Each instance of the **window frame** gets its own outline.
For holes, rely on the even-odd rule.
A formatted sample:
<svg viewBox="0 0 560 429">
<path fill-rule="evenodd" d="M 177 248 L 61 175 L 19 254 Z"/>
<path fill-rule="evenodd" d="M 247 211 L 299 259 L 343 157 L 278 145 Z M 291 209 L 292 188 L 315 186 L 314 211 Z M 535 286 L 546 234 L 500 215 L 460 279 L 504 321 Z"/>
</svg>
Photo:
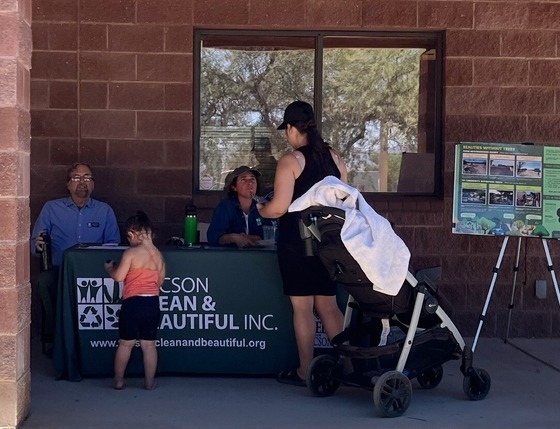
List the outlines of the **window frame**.
<svg viewBox="0 0 560 429">
<path fill-rule="evenodd" d="M 443 173 L 442 169 L 443 161 L 444 145 L 442 129 L 443 117 L 443 73 L 444 35 L 442 31 L 420 32 L 392 31 L 352 31 L 272 30 L 212 29 L 195 29 L 193 41 L 193 152 L 193 194 L 200 195 L 214 195 L 224 192 L 217 190 L 200 190 L 200 149 L 201 129 L 200 118 L 201 44 L 205 36 L 227 36 L 245 37 L 249 40 L 255 37 L 288 37 L 314 39 L 314 97 L 313 102 L 317 118 L 322 118 L 323 51 L 324 45 L 324 38 L 329 37 L 375 38 L 387 43 L 387 47 L 397 47 L 420 48 L 428 46 L 436 49 L 433 97 L 433 136 L 434 169 L 433 173 L 434 185 L 433 192 L 363 192 L 364 196 L 389 198 L 410 196 L 416 197 L 421 196 L 443 198 Z M 408 40 L 415 41 L 413 45 L 403 45 L 402 40 Z M 318 127 L 321 132 L 321 121 L 318 119 Z M 431 120 L 426 120 L 427 125 Z"/>
</svg>

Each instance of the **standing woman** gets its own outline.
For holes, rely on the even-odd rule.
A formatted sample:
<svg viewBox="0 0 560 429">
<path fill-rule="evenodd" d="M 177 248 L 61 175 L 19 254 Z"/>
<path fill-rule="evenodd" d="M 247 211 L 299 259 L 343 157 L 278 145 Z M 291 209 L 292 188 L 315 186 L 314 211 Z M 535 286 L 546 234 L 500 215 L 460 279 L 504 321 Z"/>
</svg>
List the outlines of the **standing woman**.
<svg viewBox="0 0 560 429">
<path fill-rule="evenodd" d="M 314 313 L 314 309 L 320 318 L 330 340 L 343 330 L 343 316 L 336 302 L 336 285 L 330 278 L 328 273 L 317 256 L 306 256 L 304 243 L 300 236 L 299 229 L 300 212 L 286 212 L 293 201 L 301 196 L 315 184 L 327 176 L 332 175 L 345 182 L 347 181 L 347 168 L 337 153 L 326 144 L 317 130 L 312 105 L 302 101 L 295 101 L 286 108 L 283 122 L 277 129 L 285 130 L 288 142 L 293 151 L 282 156 L 278 162 L 274 183 L 274 197 L 270 203 L 256 205 L 262 217 L 269 218 L 279 218 L 278 259 L 285 294 L 289 296 L 293 307 L 293 321 L 300 362 L 300 367 L 278 373 L 278 381 L 289 384 L 305 386 L 305 380 L 308 367 L 313 358 L 316 327 Z"/>
</svg>

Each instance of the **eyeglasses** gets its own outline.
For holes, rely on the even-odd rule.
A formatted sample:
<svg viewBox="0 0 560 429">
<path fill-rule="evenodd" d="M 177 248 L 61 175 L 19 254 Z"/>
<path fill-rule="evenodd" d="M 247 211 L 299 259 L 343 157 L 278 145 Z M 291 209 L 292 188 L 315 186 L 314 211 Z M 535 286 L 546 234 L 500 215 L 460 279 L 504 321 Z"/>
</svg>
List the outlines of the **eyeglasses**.
<svg viewBox="0 0 560 429">
<path fill-rule="evenodd" d="M 85 182 L 89 182 L 93 181 L 93 176 L 87 174 L 82 176 L 78 175 L 74 175 L 70 177 L 70 180 L 74 182 L 79 182 L 82 180 Z"/>
</svg>

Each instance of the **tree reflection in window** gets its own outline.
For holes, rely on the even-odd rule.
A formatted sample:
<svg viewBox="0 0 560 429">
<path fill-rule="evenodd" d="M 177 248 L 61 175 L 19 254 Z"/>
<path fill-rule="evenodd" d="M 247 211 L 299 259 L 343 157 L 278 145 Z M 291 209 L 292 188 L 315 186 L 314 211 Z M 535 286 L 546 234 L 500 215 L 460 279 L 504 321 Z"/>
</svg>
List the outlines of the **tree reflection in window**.
<svg viewBox="0 0 560 429">
<path fill-rule="evenodd" d="M 196 33 L 195 56 L 195 130 L 197 184 L 199 190 L 221 190 L 227 174 L 239 165 L 249 165 L 261 170 L 264 188 L 272 188 L 276 161 L 288 148 L 284 133 L 275 129 L 281 123 L 284 107 L 298 98 L 313 103 L 324 139 L 341 153 L 349 168 L 349 182 L 364 192 L 402 192 L 410 194 L 439 194 L 441 139 L 441 35 L 437 33 L 345 33 L 216 31 L 200 30 Z"/>
</svg>

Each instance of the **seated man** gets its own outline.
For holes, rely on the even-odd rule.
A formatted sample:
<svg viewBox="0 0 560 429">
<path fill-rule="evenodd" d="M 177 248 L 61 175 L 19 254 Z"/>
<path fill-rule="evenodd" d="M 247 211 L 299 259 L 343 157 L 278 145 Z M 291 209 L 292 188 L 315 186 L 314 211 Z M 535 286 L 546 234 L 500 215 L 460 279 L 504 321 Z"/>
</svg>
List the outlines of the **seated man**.
<svg viewBox="0 0 560 429">
<path fill-rule="evenodd" d="M 112 209 L 108 204 L 91 198 L 91 194 L 94 188 L 94 180 L 91 169 L 86 163 L 75 163 L 68 169 L 66 181 L 66 185 L 70 195 L 67 197 L 49 201 L 44 205 L 34 226 L 31 238 L 31 248 L 33 253 L 40 253 L 44 247 L 44 241 L 41 232 L 47 233 L 51 239 L 53 269 L 41 272 L 33 284 L 33 288 L 39 294 L 44 310 L 43 342 L 52 342 L 54 337 L 56 302 L 59 269 L 64 251 L 78 243 L 120 243 L 120 234 L 116 218 Z"/>
<path fill-rule="evenodd" d="M 259 241 L 263 239 L 263 225 L 272 225 L 272 221 L 261 217 L 256 208 L 256 202 L 252 199 L 253 195 L 259 195 L 260 189 L 258 180 L 261 172 L 247 166 L 239 166 L 226 179 L 225 190 L 228 194 L 228 198 L 222 201 L 215 209 L 207 233 L 208 243 L 213 246 L 235 245 L 239 247 L 252 247 L 257 246 Z"/>
</svg>

